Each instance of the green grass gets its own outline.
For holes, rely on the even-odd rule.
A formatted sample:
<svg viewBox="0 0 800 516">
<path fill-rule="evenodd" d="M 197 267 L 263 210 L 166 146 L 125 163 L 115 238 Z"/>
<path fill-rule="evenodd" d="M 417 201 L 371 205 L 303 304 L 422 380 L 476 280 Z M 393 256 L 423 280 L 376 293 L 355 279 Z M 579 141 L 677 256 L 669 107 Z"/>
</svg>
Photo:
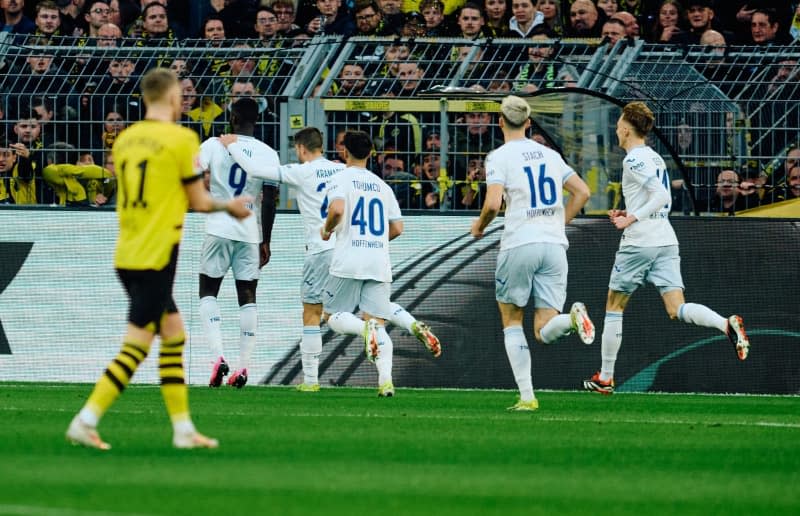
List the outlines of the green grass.
<svg viewBox="0 0 800 516">
<path fill-rule="evenodd" d="M 800 514 L 800 397 L 617 394 L 609 397 L 573 392 L 538 392 L 541 408 L 535 413 L 506 413 L 516 395 L 502 391 L 400 390 L 394 399 L 378 399 L 373 389 L 330 388 L 316 394 L 297 393 L 287 388 L 248 387 L 243 390 L 192 388 L 190 398 L 195 423 L 202 432 L 221 439 L 220 450 L 179 451 L 171 448 L 171 430 L 157 387 L 132 386 L 101 421 L 101 435 L 114 446 L 110 453 L 69 446 L 62 434 L 90 391 L 87 385 L 0 384 L 0 514 L 64 515 L 133 514 L 224 514 L 327 515 L 602 514 Z"/>
</svg>

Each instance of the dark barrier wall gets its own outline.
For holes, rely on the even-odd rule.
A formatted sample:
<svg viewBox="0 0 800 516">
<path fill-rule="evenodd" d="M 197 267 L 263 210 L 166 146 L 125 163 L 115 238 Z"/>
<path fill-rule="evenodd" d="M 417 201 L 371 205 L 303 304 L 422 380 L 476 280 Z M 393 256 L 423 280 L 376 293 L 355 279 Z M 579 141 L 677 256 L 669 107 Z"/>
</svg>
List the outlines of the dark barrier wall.
<svg viewBox="0 0 800 516">
<path fill-rule="evenodd" d="M 725 316 L 735 313 L 742 315 L 752 343 L 749 359 L 739 362 L 732 344 L 718 331 L 669 320 L 657 291 L 649 284 L 635 293 L 624 315 L 622 347 L 615 371 L 618 391 L 800 393 L 800 222 L 794 220 L 711 218 L 677 218 L 672 221 L 681 244 L 682 268 L 687 301 L 705 304 Z M 499 316 L 494 298 L 494 270 L 500 233 L 496 227 L 479 241 L 463 234 L 413 261 L 396 267 L 393 299 L 423 320 L 430 322 L 443 342 L 444 354 L 438 361 L 429 357 L 414 339 L 395 327 L 390 333 L 395 343 L 395 384 L 399 386 L 437 386 L 468 388 L 515 388 L 505 353 Z M 535 389 L 575 389 L 600 366 L 600 341 L 609 273 L 621 234 L 604 218 L 581 219 L 568 228 L 570 273 L 566 310 L 575 301 L 584 301 L 599 330 L 594 345 L 584 347 L 574 335 L 550 346 L 533 343 L 532 316 L 526 319 L 526 332 L 532 352 Z M 330 384 L 373 385 L 374 366 L 364 361 L 361 339 L 337 337 L 327 330 L 321 365 L 321 380 Z M 277 364 L 264 380 L 269 383 L 294 383 L 301 375 L 297 349 Z"/>
</svg>

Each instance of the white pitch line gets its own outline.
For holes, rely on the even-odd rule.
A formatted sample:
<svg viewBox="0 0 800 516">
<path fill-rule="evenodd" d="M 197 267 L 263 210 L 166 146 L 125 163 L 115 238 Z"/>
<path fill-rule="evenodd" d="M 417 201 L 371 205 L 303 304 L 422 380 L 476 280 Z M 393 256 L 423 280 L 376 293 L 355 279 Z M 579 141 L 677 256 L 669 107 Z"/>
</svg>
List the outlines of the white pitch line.
<svg viewBox="0 0 800 516">
<path fill-rule="evenodd" d="M 37 516 L 152 516 L 153 513 L 107 512 L 109 511 L 93 511 L 85 509 L 58 508 L 24 505 L 6 505 L 0 504 L 0 514 L 18 516 L 26 516 L 30 515 Z"/>
<path fill-rule="evenodd" d="M 663 425 L 710 426 L 769 427 L 782 428 L 795 428 L 800 429 L 800 423 L 763 421 L 703 421 L 676 419 L 653 419 L 649 420 L 624 418 L 614 418 L 612 413 L 608 418 L 584 418 L 546 415 L 540 412 L 529 414 L 533 420 L 551 422 L 621 424 L 648 424 Z M 524 417 L 524 415 L 512 414 L 494 415 L 488 416 L 484 415 L 454 414 L 446 415 L 416 414 L 357 413 L 303 412 L 288 412 L 275 415 L 279 417 L 325 418 L 417 419 L 444 420 L 507 420 L 514 417 Z M 0 408 L 0 412 L 11 412 L 74 413 L 75 410 L 60 408 L 47 409 L 41 408 L 23 409 L 19 407 L 7 406 Z M 157 411 L 124 410 L 120 413 L 139 415 L 152 414 Z M 235 411 L 225 413 L 230 416 L 243 417 L 253 416 L 252 412 Z"/>
</svg>

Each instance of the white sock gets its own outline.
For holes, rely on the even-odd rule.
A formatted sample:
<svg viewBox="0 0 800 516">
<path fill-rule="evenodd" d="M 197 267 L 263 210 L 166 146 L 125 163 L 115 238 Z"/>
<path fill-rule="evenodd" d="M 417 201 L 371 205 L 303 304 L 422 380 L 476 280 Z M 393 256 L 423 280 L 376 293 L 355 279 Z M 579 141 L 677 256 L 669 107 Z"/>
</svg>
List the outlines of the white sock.
<svg viewBox="0 0 800 516">
<path fill-rule="evenodd" d="M 258 317 L 256 303 L 251 303 L 240 306 L 240 358 L 239 369 L 248 369 L 251 358 L 256 342 L 256 332 L 258 324 Z"/>
<path fill-rule="evenodd" d="M 364 320 L 348 312 L 339 312 L 330 316 L 328 320 L 328 325 L 331 329 L 340 334 L 351 335 L 363 335 L 364 329 Z"/>
<path fill-rule="evenodd" d="M 613 377 L 615 364 L 622 340 L 622 332 L 623 312 L 606 312 L 602 336 L 601 351 L 602 363 L 600 379 L 606 381 Z"/>
<path fill-rule="evenodd" d="M 529 401 L 535 398 L 532 385 L 531 366 L 531 357 L 526 338 L 522 326 L 512 326 L 504 329 L 504 339 L 506 351 L 514 376 L 520 392 L 520 397 L 521 401 Z"/>
<path fill-rule="evenodd" d="M 550 344 L 556 341 L 561 337 L 569 334 L 572 330 L 572 322 L 570 314 L 561 314 L 554 317 L 540 329 L 540 335 L 543 343 Z"/>
<path fill-rule="evenodd" d="M 378 381 L 379 386 L 392 380 L 393 343 L 384 326 L 378 326 L 378 330 L 377 334 L 378 338 L 379 352 L 375 362 L 379 374 Z"/>
<path fill-rule="evenodd" d="M 179 434 L 192 434 L 196 432 L 196 429 L 193 423 L 189 418 L 184 420 L 178 420 L 173 422 L 173 429 L 174 433 Z"/>
<path fill-rule="evenodd" d="M 684 322 L 691 323 L 699 326 L 719 329 L 722 333 L 727 333 L 728 320 L 704 305 L 693 303 L 683 303 L 678 310 L 678 319 Z"/>
<path fill-rule="evenodd" d="M 223 343 L 221 331 L 221 316 L 216 297 L 212 296 L 207 296 L 200 299 L 199 308 L 201 318 L 206 339 L 215 361 L 219 357 L 223 357 Z"/>
<path fill-rule="evenodd" d="M 403 328 L 409 333 L 412 333 L 412 326 L 416 319 L 401 306 L 395 303 L 390 303 L 391 307 L 391 315 L 387 320 L 396 326 Z"/>
<path fill-rule="evenodd" d="M 81 422 L 88 426 L 92 427 L 96 427 L 99 421 L 98 416 L 90 409 L 84 406 L 79 413 L 79 418 Z"/>
<path fill-rule="evenodd" d="M 319 384 L 318 375 L 319 359 L 322 348 L 322 340 L 320 326 L 304 326 L 303 329 L 302 339 L 300 344 L 301 358 L 305 384 Z"/>
</svg>

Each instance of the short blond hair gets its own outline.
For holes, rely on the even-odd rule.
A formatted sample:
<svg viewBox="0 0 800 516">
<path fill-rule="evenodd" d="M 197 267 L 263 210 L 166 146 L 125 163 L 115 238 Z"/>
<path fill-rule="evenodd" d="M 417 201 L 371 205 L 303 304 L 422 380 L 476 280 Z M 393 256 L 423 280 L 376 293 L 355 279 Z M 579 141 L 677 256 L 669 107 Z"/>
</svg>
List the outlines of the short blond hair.
<svg viewBox="0 0 800 516">
<path fill-rule="evenodd" d="M 643 137 L 647 136 L 652 129 L 654 125 L 655 118 L 653 113 L 645 103 L 640 101 L 627 103 L 623 109 L 622 118 L 631 125 L 636 132 L 638 136 Z"/>
<path fill-rule="evenodd" d="M 142 94 L 146 103 L 152 103 L 162 101 L 171 87 L 179 86 L 179 80 L 177 74 L 168 68 L 158 67 L 150 70 L 142 77 L 141 84 L 141 88 Z"/>
<path fill-rule="evenodd" d="M 523 127 L 526 121 L 530 116 L 531 111 L 530 106 L 525 100 L 517 96 L 509 95 L 503 99 L 500 109 L 501 114 L 507 126 L 511 129 L 518 129 Z"/>
</svg>

